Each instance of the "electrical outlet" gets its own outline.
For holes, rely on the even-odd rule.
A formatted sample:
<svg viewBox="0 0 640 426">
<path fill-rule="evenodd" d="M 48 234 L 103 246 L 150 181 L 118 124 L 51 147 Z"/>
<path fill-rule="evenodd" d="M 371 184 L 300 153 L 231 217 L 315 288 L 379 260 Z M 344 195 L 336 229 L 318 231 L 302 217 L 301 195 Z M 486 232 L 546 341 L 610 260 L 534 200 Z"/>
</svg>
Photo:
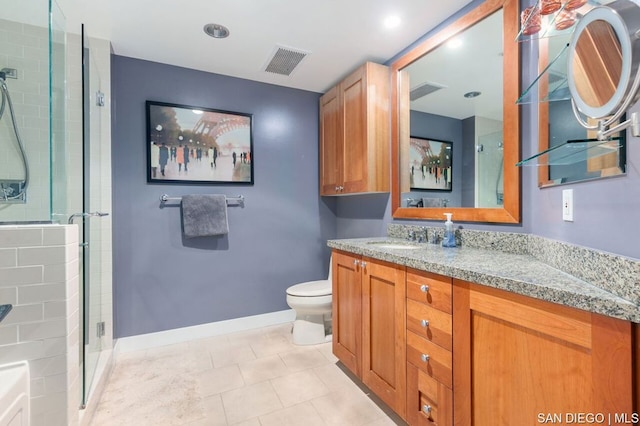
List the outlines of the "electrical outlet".
<svg viewBox="0 0 640 426">
<path fill-rule="evenodd" d="M 566 189 L 562 191 L 562 210 L 563 220 L 566 221 L 573 222 L 574 218 L 573 190 L 574 189 Z"/>
</svg>

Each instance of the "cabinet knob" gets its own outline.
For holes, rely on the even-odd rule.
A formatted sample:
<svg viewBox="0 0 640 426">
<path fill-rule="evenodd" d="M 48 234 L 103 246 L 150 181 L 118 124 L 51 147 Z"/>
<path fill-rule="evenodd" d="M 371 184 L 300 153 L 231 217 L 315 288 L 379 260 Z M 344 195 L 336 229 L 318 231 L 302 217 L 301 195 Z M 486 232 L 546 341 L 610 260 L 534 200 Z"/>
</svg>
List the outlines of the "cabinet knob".
<svg viewBox="0 0 640 426">
<path fill-rule="evenodd" d="M 431 357 L 427 354 L 422 354 L 421 356 L 421 360 L 424 362 L 429 362 L 430 358 Z"/>
<path fill-rule="evenodd" d="M 421 292 L 425 293 L 429 292 L 429 287 L 430 286 L 422 284 L 420 288 Z"/>
<path fill-rule="evenodd" d="M 432 407 L 429 405 L 423 405 L 422 410 L 425 414 L 430 415 L 432 411 Z"/>
<path fill-rule="evenodd" d="M 429 320 L 427 320 L 423 319 L 422 321 L 421 319 L 421 326 L 425 328 L 428 327 L 429 327 Z"/>
<path fill-rule="evenodd" d="M 353 262 L 354 266 L 358 266 L 360 263 L 360 261 L 356 259 L 355 258 Z"/>
<path fill-rule="evenodd" d="M 365 268 L 367 264 L 367 262 L 363 261 L 360 262 L 361 267 Z"/>
</svg>

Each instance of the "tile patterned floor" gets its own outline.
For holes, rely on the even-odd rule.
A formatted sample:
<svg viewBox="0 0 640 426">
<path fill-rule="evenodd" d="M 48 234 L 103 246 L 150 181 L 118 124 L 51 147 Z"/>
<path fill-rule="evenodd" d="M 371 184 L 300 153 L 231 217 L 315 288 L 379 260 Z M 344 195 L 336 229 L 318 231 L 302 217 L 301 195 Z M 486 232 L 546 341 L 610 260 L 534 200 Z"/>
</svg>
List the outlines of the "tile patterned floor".
<svg viewBox="0 0 640 426">
<path fill-rule="evenodd" d="M 355 426 L 388 426 L 405 424 L 365 389 L 343 371 L 331 351 L 331 343 L 311 346 L 296 346 L 291 343 L 291 323 L 141 351 L 120 354 L 92 421 L 91 426 L 162 425 L 216 426 L 238 425 L 247 426 L 322 426 L 326 425 Z"/>
</svg>

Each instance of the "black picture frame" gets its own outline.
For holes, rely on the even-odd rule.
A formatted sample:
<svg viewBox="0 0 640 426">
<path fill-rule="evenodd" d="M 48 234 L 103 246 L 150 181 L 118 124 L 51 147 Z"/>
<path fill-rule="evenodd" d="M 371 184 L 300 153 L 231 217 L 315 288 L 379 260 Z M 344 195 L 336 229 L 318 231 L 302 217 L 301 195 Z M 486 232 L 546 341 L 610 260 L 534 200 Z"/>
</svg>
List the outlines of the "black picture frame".
<svg viewBox="0 0 640 426">
<path fill-rule="evenodd" d="M 450 141 L 410 136 L 409 158 L 410 190 L 452 191 L 453 186 L 453 143 Z"/>
<path fill-rule="evenodd" d="M 251 114 L 201 107 L 153 101 L 146 101 L 147 183 L 186 184 L 213 184 L 254 185 L 254 159 L 252 122 L 253 118 Z"/>
</svg>

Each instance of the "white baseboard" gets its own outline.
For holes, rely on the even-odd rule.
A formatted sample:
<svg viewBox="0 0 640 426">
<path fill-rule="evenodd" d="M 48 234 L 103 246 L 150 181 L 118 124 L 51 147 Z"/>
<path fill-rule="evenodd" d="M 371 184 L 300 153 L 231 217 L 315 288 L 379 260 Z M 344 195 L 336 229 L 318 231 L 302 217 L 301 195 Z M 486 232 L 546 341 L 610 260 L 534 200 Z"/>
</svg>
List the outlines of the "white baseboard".
<svg viewBox="0 0 640 426">
<path fill-rule="evenodd" d="M 114 348 L 115 353 L 123 353 L 169 345 L 188 341 L 203 338 L 259 328 L 272 325 L 276 325 L 294 321 L 295 319 L 295 311 L 291 309 L 287 310 L 252 316 L 181 328 L 146 334 L 126 337 L 117 339 Z"/>
</svg>

